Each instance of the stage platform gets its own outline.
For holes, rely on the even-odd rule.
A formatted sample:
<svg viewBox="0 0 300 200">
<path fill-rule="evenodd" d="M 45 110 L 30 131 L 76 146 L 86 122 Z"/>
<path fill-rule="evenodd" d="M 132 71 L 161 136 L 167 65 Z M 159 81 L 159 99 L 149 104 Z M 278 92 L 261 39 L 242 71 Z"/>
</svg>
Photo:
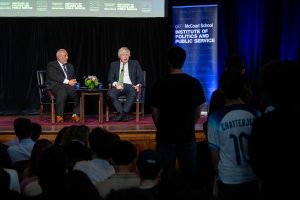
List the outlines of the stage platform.
<svg viewBox="0 0 300 200">
<path fill-rule="evenodd" d="M 115 122 L 111 120 L 108 122 L 99 123 L 97 117 L 98 116 L 86 116 L 85 123 L 90 129 L 97 127 L 102 127 L 112 132 L 117 134 L 124 140 L 128 140 L 132 142 L 137 146 L 138 150 L 150 148 L 155 148 L 155 137 L 156 129 L 153 122 L 150 114 L 144 116 L 146 117 L 140 119 L 140 122 L 136 122 L 134 116 L 131 116 L 131 119 L 127 122 Z M 25 116 L 0 116 L 0 142 L 5 142 L 14 139 L 15 137 L 13 125 L 14 120 L 18 117 L 24 117 L 29 118 L 32 122 L 36 122 L 42 125 L 42 134 L 40 138 L 47 138 L 53 142 L 59 130 L 66 126 L 77 125 L 82 123 L 73 123 L 70 121 L 70 117 L 66 116 L 65 122 L 61 124 L 52 124 L 49 116 L 45 116 L 43 120 L 40 120 L 39 115 L 27 115 Z M 206 115 L 203 115 L 198 121 L 195 127 L 196 129 L 196 135 L 197 141 L 202 141 L 206 139 L 203 130 L 202 124 L 206 121 L 207 117 Z"/>
</svg>

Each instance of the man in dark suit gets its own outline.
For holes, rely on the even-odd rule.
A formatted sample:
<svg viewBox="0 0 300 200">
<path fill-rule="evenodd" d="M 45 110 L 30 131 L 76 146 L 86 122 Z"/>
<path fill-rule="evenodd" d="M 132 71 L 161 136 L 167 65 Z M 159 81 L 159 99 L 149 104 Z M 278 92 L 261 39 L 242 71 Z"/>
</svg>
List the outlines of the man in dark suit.
<svg viewBox="0 0 300 200">
<path fill-rule="evenodd" d="M 55 96 L 56 100 L 56 122 L 61 123 L 64 121 L 63 116 L 65 105 L 67 98 L 74 98 L 74 103 L 73 114 L 71 120 L 74 122 L 79 122 L 80 120 L 78 115 L 80 111 L 80 105 L 79 96 L 74 89 L 76 82 L 77 84 L 75 70 L 73 64 L 67 63 L 68 59 L 68 52 L 64 49 L 59 49 L 56 54 L 57 60 L 49 62 L 47 66 L 47 87 L 52 91 Z"/>
<path fill-rule="evenodd" d="M 108 93 L 113 105 L 118 113 L 115 118 L 115 121 L 128 121 L 128 114 L 127 114 L 130 110 L 135 101 L 135 98 L 139 88 L 139 86 L 144 85 L 144 80 L 142 68 L 137 60 L 129 60 L 130 54 L 130 50 L 126 47 L 121 47 L 118 51 L 119 60 L 115 61 L 111 63 L 108 75 L 108 82 L 111 84 L 112 88 Z M 117 98 L 122 95 L 125 95 L 127 100 L 123 106 Z"/>
</svg>

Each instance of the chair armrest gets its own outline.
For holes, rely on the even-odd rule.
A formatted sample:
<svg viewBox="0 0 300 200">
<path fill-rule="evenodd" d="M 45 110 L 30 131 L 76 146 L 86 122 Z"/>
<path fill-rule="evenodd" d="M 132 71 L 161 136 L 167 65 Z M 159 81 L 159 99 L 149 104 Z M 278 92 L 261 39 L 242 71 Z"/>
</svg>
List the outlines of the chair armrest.
<svg viewBox="0 0 300 200">
<path fill-rule="evenodd" d="M 47 85 L 38 85 L 38 88 L 43 89 L 47 88 Z"/>
<path fill-rule="evenodd" d="M 143 88 L 142 85 L 138 85 L 138 89 L 136 97 L 136 101 L 139 101 L 141 93 Z"/>
</svg>

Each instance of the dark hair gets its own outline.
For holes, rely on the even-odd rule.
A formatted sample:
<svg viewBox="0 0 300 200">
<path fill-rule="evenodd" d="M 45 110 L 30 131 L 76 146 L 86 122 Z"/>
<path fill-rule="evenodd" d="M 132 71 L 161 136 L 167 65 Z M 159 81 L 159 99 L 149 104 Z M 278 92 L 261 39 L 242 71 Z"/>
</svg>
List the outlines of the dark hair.
<svg viewBox="0 0 300 200">
<path fill-rule="evenodd" d="M 231 99 L 235 99 L 242 96 L 242 92 L 244 87 L 245 82 L 245 78 L 244 77 L 240 72 L 233 70 L 227 70 L 223 72 L 220 78 L 219 83 L 221 90 L 226 98 Z"/>
<path fill-rule="evenodd" d="M 229 57 L 228 57 L 225 64 L 225 70 L 235 70 L 239 72 L 241 72 L 244 68 L 245 70 L 245 66 L 244 61 L 242 57 L 238 55 L 234 55 Z"/>
<path fill-rule="evenodd" d="M 25 118 L 19 117 L 21 118 L 16 118 L 14 121 L 14 128 L 16 136 L 21 140 L 30 137 L 32 133 L 32 127 L 31 120 L 27 118 Z"/>
<path fill-rule="evenodd" d="M 184 49 L 178 46 L 174 46 L 170 48 L 168 52 L 168 59 L 169 63 L 173 68 L 178 69 L 182 68 L 183 65 L 185 61 L 186 57 L 186 53 Z"/>
<path fill-rule="evenodd" d="M 120 137 L 116 134 L 112 133 L 105 129 L 100 127 L 97 127 L 92 129 L 88 139 L 89 139 L 89 142 L 91 150 L 95 153 L 98 158 L 107 159 L 107 158 L 111 158 L 112 154 L 112 152 L 116 144 L 120 139 Z"/>
<path fill-rule="evenodd" d="M 56 189 L 59 189 L 61 184 L 62 184 L 61 180 L 66 171 L 67 163 L 67 156 L 64 150 L 59 146 L 52 145 L 44 150 L 45 151 L 42 151 L 38 159 L 37 166 L 37 172 L 36 172 L 39 178 L 39 182 L 42 188 L 43 192 L 48 193 L 55 192 Z"/>
<path fill-rule="evenodd" d="M 63 195 L 65 198 L 72 199 L 87 199 L 85 200 L 101 199 L 101 198 L 97 190 L 94 185 L 89 178 L 86 173 L 83 172 L 78 170 L 71 170 L 64 176 L 63 181 Z"/>
<path fill-rule="evenodd" d="M 295 105 L 299 104 L 300 99 L 296 91 L 299 89 L 299 78 L 300 68 L 299 63 L 294 61 L 286 60 L 285 61 L 273 60 L 264 65 L 264 70 L 262 76 L 262 84 L 261 86 L 263 91 L 271 96 L 271 98 L 283 106 L 288 106 Z"/>
<path fill-rule="evenodd" d="M 32 131 L 31 138 L 33 141 L 37 141 L 39 138 L 42 132 L 42 128 L 40 124 L 38 123 L 32 123 Z"/>
<path fill-rule="evenodd" d="M 161 159 L 160 155 L 154 150 L 148 149 L 140 152 L 138 156 L 137 162 L 136 164 L 140 175 L 142 179 L 155 179 L 158 175 L 162 167 L 161 164 Z"/>
<path fill-rule="evenodd" d="M 127 165 L 134 161 L 137 155 L 137 150 L 135 146 L 129 141 L 123 140 L 122 142 L 122 140 L 118 142 L 113 150 L 112 157 L 113 162 L 118 165 Z"/>
<path fill-rule="evenodd" d="M 64 127 L 58 131 L 58 132 L 54 141 L 54 145 L 58 146 L 62 144 L 62 140 L 63 136 L 65 133 L 65 132 L 71 127 L 67 126 L 65 127 Z"/>
<path fill-rule="evenodd" d="M 50 147 L 51 145 L 52 147 L 52 142 L 50 140 L 46 139 L 38 139 L 33 146 L 32 151 L 30 158 L 29 165 L 29 175 L 33 175 L 32 176 L 37 174 L 37 169 L 39 158 L 39 157 L 45 149 Z"/>
</svg>

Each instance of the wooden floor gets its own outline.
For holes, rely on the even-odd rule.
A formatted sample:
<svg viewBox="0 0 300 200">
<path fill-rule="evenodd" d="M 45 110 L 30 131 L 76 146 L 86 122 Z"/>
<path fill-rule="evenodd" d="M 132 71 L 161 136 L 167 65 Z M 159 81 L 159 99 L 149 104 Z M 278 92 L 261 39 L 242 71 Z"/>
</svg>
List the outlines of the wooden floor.
<svg viewBox="0 0 300 200">
<path fill-rule="evenodd" d="M 85 124 L 91 129 L 97 127 L 101 127 L 105 128 L 110 131 L 119 135 L 121 139 L 128 140 L 132 142 L 136 145 L 139 150 L 149 148 L 154 148 L 155 142 L 155 137 L 156 129 L 150 115 L 146 115 L 145 117 L 140 120 L 140 122 L 137 122 L 133 119 L 128 122 L 112 122 L 114 121 L 99 123 L 95 116 L 86 116 Z M 42 133 L 41 138 L 46 138 L 52 141 L 54 141 L 58 131 L 64 127 L 69 126 L 75 124 L 66 120 L 66 122 L 62 124 L 51 124 L 49 116 L 41 121 L 38 115 L 32 116 L 0 116 L 0 142 L 5 142 L 14 139 L 15 137 L 13 126 L 13 121 L 18 117 L 25 117 L 31 119 L 32 122 L 36 122 L 42 124 Z M 206 139 L 203 132 L 202 124 L 206 120 L 206 116 L 202 116 L 199 120 L 195 127 L 196 129 L 196 135 L 197 141 L 201 141 Z"/>
</svg>

